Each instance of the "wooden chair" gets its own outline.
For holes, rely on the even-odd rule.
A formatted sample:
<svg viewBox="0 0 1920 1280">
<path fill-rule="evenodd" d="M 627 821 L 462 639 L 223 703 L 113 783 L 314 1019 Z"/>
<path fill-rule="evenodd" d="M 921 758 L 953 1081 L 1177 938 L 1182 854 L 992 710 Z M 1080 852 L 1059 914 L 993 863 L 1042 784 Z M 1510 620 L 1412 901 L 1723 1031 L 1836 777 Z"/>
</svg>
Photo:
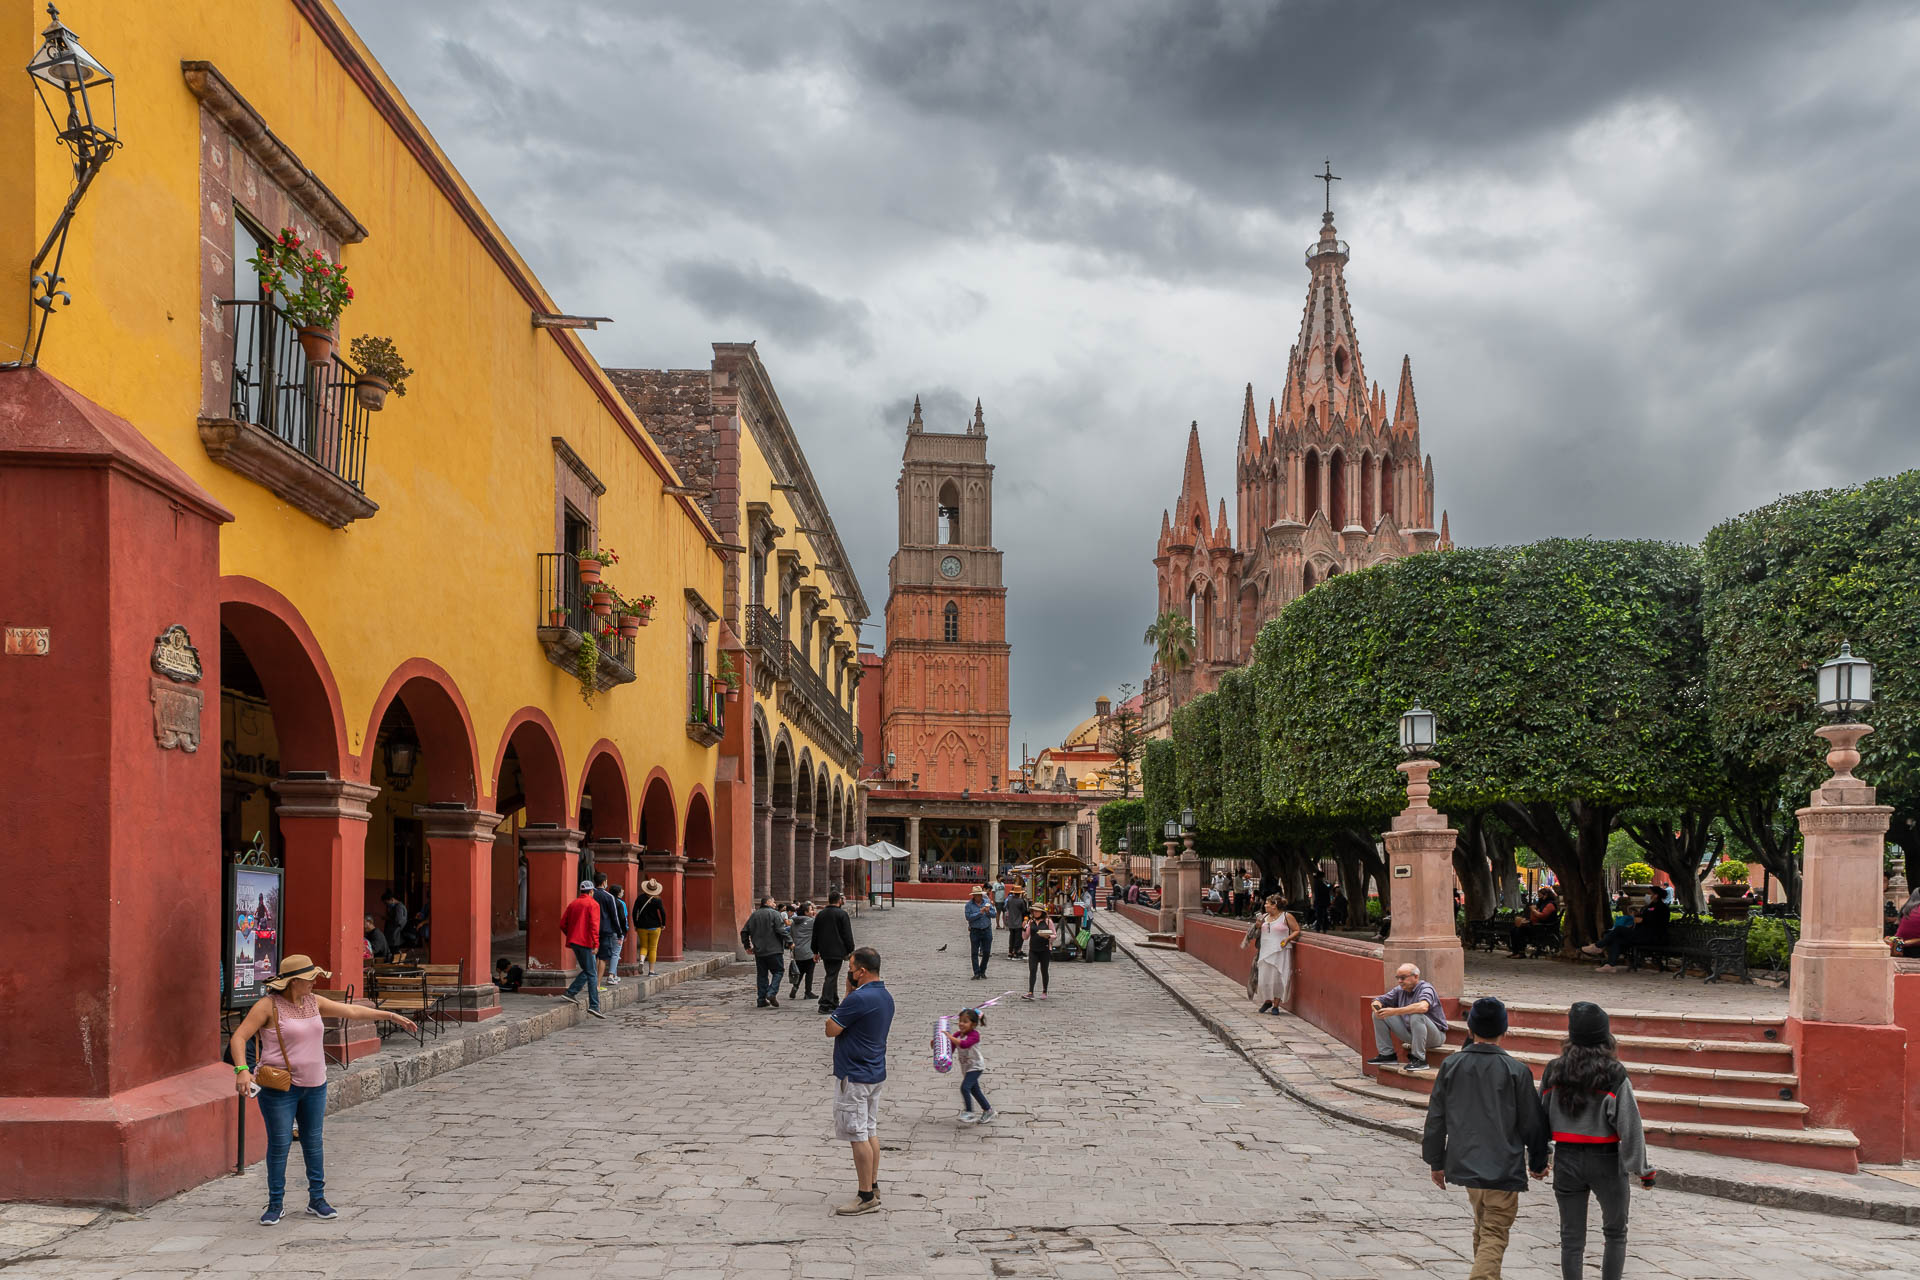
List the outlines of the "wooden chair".
<svg viewBox="0 0 1920 1280">
<path fill-rule="evenodd" d="M 447 1011 L 449 1005 L 457 1006 L 458 990 L 463 984 L 463 963 L 446 964 L 426 964 L 419 967 L 425 981 L 427 994 L 436 1001 L 431 1012 L 436 1021 L 450 1021 Z"/>
<path fill-rule="evenodd" d="M 407 976 L 392 975 L 380 977 L 372 992 L 373 1002 L 377 1008 L 402 1014 L 416 1023 L 416 1042 L 423 1046 L 437 998 L 428 992 L 425 975 Z M 382 1036 L 388 1034 L 392 1024 L 382 1023 Z"/>
</svg>

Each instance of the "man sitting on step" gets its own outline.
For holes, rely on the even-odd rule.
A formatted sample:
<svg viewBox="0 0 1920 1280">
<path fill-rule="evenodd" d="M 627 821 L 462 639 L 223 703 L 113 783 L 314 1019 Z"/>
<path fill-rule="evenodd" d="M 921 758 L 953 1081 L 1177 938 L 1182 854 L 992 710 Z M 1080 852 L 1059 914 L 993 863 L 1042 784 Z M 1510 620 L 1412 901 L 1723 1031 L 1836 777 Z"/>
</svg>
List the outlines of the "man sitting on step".
<svg viewBox="0 0 1920 1280">
<path fill-rule="evenodd" d="M 1408 1045 L 1407 1069 L 1420 1070 L 1428 1068 L 1427 1053 L 1432 1046 L 1445 1042 L 1448 1026 L 1442 1001 L 1432 985 L 1422 979 L 1418 967 L 1408 962 L 1397 969 L 1395 987 L 1371 1002 L 1377 1056 L 1367 1061 L 1373 1065 L 1394 1065 L 1399 1061 L 1392 1041 L 1396 1036 Z"/>
</svg>

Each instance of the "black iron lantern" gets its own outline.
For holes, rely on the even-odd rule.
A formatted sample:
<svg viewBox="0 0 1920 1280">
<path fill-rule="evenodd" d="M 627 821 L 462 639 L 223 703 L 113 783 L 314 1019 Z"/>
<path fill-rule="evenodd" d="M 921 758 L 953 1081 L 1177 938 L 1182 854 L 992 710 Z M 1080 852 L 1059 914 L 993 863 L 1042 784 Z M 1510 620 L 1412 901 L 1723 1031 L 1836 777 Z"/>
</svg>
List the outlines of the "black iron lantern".
<svg viewBox="0 0 1920 1280">
<path fill-rule="evenodd" d="M 92 163 L 120 144 L 117 135 L 117 93 L 113 74 L 82 46 L 75 34 L 60 21 L 57 8 L 51 2 L 47 7 L 51 22 L 42 34 L 42 44 L 27 67 L 45 109 L 55 125 L 58 138 L 75 153 L 77 167 Z M 48 90 L 58 95 L 64 110 L 57 110 Z"/>
<path fill-rule="evenodd" d="M 1417 704 L 1400 717 L 1399 737 L 1402 751 L 1411 756 L 1422 757 L 1431 754 L 1437 738 L 1437 722 L 1434 713 L 1421 707 Z"/>
<path fill-rule="evenodd" d="M 1872 663 L 1851 654 L 1849 643 L 1843 642 L 1839 655 L 1823 664 L 1818 670 L 1817 691 L 1818 705 L 1837 722 L 1849 722 L 1872 702 Z"/>
<path fill-rule="evenodd" d="M 1181 838 L 1182 830 L 1180 821 L 1176 818 L 1168 818 L 1163 827 L 1163 837 L 1170 842 L 1177 841 Z"/>
<path fill-rule="evenodd" d="M 1124 834 L 1118 838 L 1116 845 L 1117 851 L 1122 854 L 1126 854 L 1130 853 L 1130 841 L 1128 836 Z"/>
<path fill-rule="evenodd" d="M 1196 829 L 1196 817 L 1193 808 L 1183 808 L 1179 816 L 1180 827 L 1185 831 L 1190 832 Z"/>
<path fill-rule="evenodd" d="M 404 791 L 408 789 L 417 766 L 420 744 L 411 731 L 397 728 L 388 733 L 385 744 L 385 756 L 386 772 L 390 787 L 397 791 Z"/>
</svg>

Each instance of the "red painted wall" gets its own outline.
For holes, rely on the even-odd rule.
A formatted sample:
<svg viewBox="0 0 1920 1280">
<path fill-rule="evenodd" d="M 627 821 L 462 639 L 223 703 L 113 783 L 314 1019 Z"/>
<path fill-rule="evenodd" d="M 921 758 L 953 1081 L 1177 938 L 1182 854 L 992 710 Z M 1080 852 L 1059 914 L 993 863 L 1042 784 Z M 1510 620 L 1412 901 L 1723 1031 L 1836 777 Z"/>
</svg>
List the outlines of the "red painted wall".
<svg viewBox="0 0 1920 1280">
<path fill-rule="evenodd" d="M 1244 986 L 1257 952 L 1250 946 L 1246 951 L 1239 948 L 1246 931 L 1247 923 L 1236 925 L 1191 915 L 1185 921 L 1184 947 L 1187 953 Z"/>
<path fill-rule="evenodd" d="M 1896 960 L 1894 1021 L 1906 1030 L 1907 1038 L 1904 1056 L 1904 1076 L 1901 1093 L 1903 1102 L 1905 1159 L 1920 1159 L 1920 971 L 1907 972 Z"/>
<path fill-rule="evenodd" d="M 1372 1033 L 1366 1013 L 1368 1001 L 1387 989 L 1382 966 L 1382 948 L 1376 944 L 1304 934 L 1295 945 L 1295 976 L 1291 1011 L 1355 1049 L 1372 1052 Z"/>
<path fill-rule="evenodd" d="M 895 898 L 904 901 L 944 901 L 963 902 L 969 898 L 972 890 L 979 886 L 965 883 L 895 882 Z"/>
<path fill-rule="evenodd" d="M 1159 919 L 1157 910 L 1146 908 L 1131 904 L 1121 903 L 1117 908 L 1121 914 L 1137 925 L 1151 932 L 1158 929 Z"/>
<path fill-rule="evenodd" d="M 52 628 L 47 656 L 0 655 L 0 705 L 7 707 L 7 731 L 0 734 L 0 777 L 7 778 L 0 878 L 21 909 L 0 936 L 0 1005 L 7 1019 L 0 1083 L 0 1199 L 87 1200 L 140 1206 L 199 1182 L 229 1166 L 235 1106 L 231 1070 L 220 1065 L 217 1039 L 220 959 L 218 522 L 227 515 L 132 428 L 37 371 L 0 372 L 0 593 L 7 625 Z M 199 750 L 163 750 L 156 744 L 150 658 L 156 636 L 175 622 L 186 626 L 202 660 Z"/>
<path fill-rule="evenodd" d="M 1804 1021 L 1789 1017 L 1785 1034 L 1795 1050 L 1795 1067 L 1800 1083 L 1800 1100 L 1809 1107 L 1808 1125 L 1850 1129 L 1859 1141 L 1858 1157 L 1862 1163 L 1899 1163 L 1906 1148 L 1906 1110 L 1901 1104 L 1908 1094 L 1910 1053 L 1904 1026 L 1867 1026 Z M 1896 1017 L 1899 986 L 1896 982 Z"/>
</svg>

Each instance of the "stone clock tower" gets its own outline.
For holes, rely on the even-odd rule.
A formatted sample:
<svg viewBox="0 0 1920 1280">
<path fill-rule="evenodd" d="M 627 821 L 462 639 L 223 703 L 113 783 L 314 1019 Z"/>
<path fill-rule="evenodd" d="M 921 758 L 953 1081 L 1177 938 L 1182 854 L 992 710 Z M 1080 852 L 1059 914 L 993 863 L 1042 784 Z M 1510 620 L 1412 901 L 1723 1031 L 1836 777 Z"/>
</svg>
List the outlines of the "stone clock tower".
<svg viewBox="0 0 1920 1280">
<path fill-rule="evenodd" d="M 979 403 L 966 430 L 952 434 L 925 431 L 916 397 L 898 482 L 899 548 L 890 564 L 882 687 L 882 751 L 894 755 L 890 776 L 924 792 L 1003 791 L 1008 787 L 1010 645 L 1005 640 L 1005 598 L 1000 551 L 992 546 L 992 465 L 987 462 L 984 420 Z"/>
</svg>

